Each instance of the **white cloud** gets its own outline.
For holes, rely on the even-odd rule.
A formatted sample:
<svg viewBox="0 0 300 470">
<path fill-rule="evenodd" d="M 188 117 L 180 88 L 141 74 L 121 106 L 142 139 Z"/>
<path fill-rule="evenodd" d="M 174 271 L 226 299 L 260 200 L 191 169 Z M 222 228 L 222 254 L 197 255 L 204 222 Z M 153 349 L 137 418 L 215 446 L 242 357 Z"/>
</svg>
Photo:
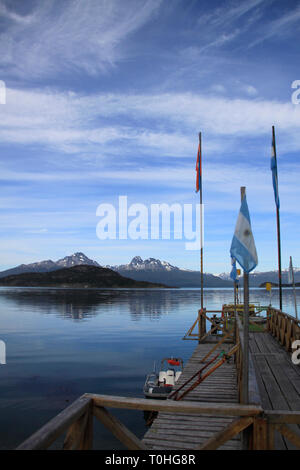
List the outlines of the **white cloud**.
<svg viewBox="0 0 300 470">
<path fill-rule="evenodd" d="M 83 70 L 89 74 L 104 72 L 111 67 L 122 57 L 124 52 L 123 43 L 126 38 L 146 23 L 156 12 L 160 4 L 161 0 L 92 0 L 65 0 L 61 2 L 54 0 L 49 0 L 45 2 L 38 2 L 36 7 L 31 14 L 23 17 L 1 4 L 0 13 L 4 17 L 14 21 L 6 26 L 0 37 L 0 52 L 2 59 L 2 66 L 16 76 L 20 76 L 24 79 L 29 79 L 33 77 L 54 76 L 69 69 L 78 70 Z"/>
<path fill-rule="evenodd" d="M 267 2 L 264 0 L 244 0 L 242 1 L 227 1 L 221 6 L 215 9 L 210 13 L 202 15 L 199 19 L 199 24 L 204 25 L 208 24 L 209 25 L 220 28 L 222 26 L 230 24 L 235 21 L 240 20 L 240 18 L 247 14 L 252 10 Z"/>
<path fill-rule="evenodd" d="M 138 202 L 145 202 L 147 198 L 139 193 L 139 187 L 156 187 L 157 198 L 161 188 L 168 188 L 176 191 L 173 195 L 173 202 L 177 200 L 184 201 L 184 197 L 192 197 L 195 184 L 195 174 L 194 167 L 189 164 L 184 164 L 175 168 L 170 165 L 160 166 L 159 170 L 145 166 L 141 166 L 137 169 L 126 170 L 121 167 L 116 171 L 105 169 L 98 171 L 71 171 L 42 172 L 8 171 L 1 167 L 1 177 L 3 181 L 28 182 L 36 183 L 61 182 L 99 183 L 104 188 L 106 184 L 116 186 L 120 195 L 124 190 L 123 183 L 128 191 L 128 186 L 134 188 L 139 198 Z M 205 159 L 203 168 L 204 174 L 204 189 L 208 197 L 206 203 L 211 211 L 220 210 L 233 210 L 237 204 L 240 186 L 245 185 L 255 206 L 256 213 L 267 212 L 274 206 L 271 173 L 267 157 L 264 166 L 259 167 L 249 163 L 225 162 L 221 163 L 214 163 Z M 281 162 L 279 175 L 280 195 L 283 202 L 285 213 L 299 213 L 300 209 L 298 202 L 299 198 L 299 192 L 300 168 L 299 164 L 285 164 Z M 91 207 L 99 202 L 95 200 L 83 206 L 81 201 L 79 206 L 75 199 L 62 201 L 70 212 L 85 211 L 90 214 Z M 18 198 L 0 200 L 0 207 L 7 202 L 11 207 L 22 208 L 27 202 L 22 195 L 18 204 Z M 37 203 L 33 205 L 37 218 L 38 230 L 41 225 L 41 217 L 48 219 L 49 213 L 40 214 L 39 210 L 43 209 L 44 203 L 42 199 L 39 207 Z M 48 199 L 46 207 L 52 207 L 51 211 L 55 210 L 51 216 L 58 217 L 60 205 Z M 3 224 L 7 226 L 8 220 L 19 225 L 13 214 L 9 215 L 3 214 Z M 148 201 L 153 202 L 153 194 Z M 65 214 L 61 217 L 65 221 Z"/>
<path fill-rule="evenodd" d="M 258 93 L 257 89 L 254 86 L 250 85 L 243 85 L 242 87 L 242 91 L 244 91 L 247 95 L 252 96 L 256 96 Z"/>
<path fill-rule="evenodd" d="M 226 91 L 226 89 L 224 85 L 220 84 L 215 84 L 210 87 L 210 90 L 217 93 L 225 93 Z"/>
<path fill-rule="evenodd" d="M 201 29 L 203 39 L 202 52 L 212 47 L 217 48 L 232 42 L 239 36 L 245 33 L 257 20 L 261 14 L 261 10 L 272 3 L 275 0 L 243 0 L 241 1 L 226 1 L 220 6 L 213 9 L 213 10 L 203 14 L 199 17 L 198 24 Z"/>
<path fill-rule="evenodd" d="M 95 145 L 106 145 L 124 139 L 141 148 L 160 149 L 164 155 L 183 155 L 192 150 L 195 142 L 190 139 L 200 130 L 209 135 L 212 143 L 211 151 L 220 150 L 218 139 L 223 135 L 237 139 L 243 136 L 255 137 L 269 133 L 273 123 L 284 135 L 298 133 L 300 121 L 300 107 L 288 102 L 285 103 L 260 99 L 230 99 L 222 96 L 214 97 L 190 93 L 136 94 L 105 94 L 83 95 L 45 91 L 32 91 L 7 89 L 7 104 L 0 108 L 1 115 L 0 142 L 25 143 L 38 143 L 48 146 L 56 147 L 69 152 L 95 150 Z M 293 136 L 293 145 L 295 149 L 299 148 L 299 138 Z M 255 90 L 247 88 L 252 95 Z M 135 123 L 128 125 L 128 119 Z"/>
<path fill-rule="evenodd" d="M 266 40 L 274 37 L 277 38 L 290 34 L 294 26 L 298 27 L 300 18 L 300 4 L 294 9 L 289 8 L 288 12 L 284 14 L 280 14 L 278 18 L 270 21 L 263 26 L 257 35 L 256 39 L 249 44 L 249 47 L 252 47 Z"/>
<path fill-rule="evenodd" d="M 7 19 L 12 20 L 17 23 L 26 24 L 30 24 L 33 20 L 34 22 L 34 14 L 22 15 L 19 14 L 8 8 L 5 4 L 1 3 L 0 6 L 0 16 L 1 16 Z"/>
</svg>

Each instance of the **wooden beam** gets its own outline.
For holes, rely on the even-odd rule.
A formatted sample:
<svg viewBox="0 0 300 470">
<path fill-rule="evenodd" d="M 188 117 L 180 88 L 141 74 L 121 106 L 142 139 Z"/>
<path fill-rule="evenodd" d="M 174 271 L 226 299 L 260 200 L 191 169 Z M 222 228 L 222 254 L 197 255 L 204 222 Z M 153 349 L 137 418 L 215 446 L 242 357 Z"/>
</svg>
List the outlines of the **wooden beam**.
<svg viewBox="0 0 300 470">
<path fill-rule="evenodd" d="M 51 420 L 19 446 L 18 446 L 16 450 L 41 450 L 46 449 L 65 431 L 87 411 L 90 405 L 91 398 L 87 395 L 83 395 L 68 407 Z"/>
<path fill-rule="evenodd" d="M 249 355 L 248 382 L 249 380 L 248 388 L 248 392 L 249 404 L 255 404 L 260 406 L 262 402 L 257 381 L 255 369 L 251 353 L 249 350 Z M 236 323 L 237 321 L 237 328 L 241 346 L 243 355 L 244 351 L 244 342 L 243 327 L 240 319 L 237 315 Z"/>
<path fill-rule="evenodd" d="M 268 438 L 268 424 L 267 419 L 260 417 L 256 417 L 254 418 L 253 427 L 253 450 L 267 450 L 269 445 Z"/>
<path fill-rule="evenodd" d="M 89 450 L 93 448 L 93 439 L 94 435 L 93 422 L 93 411 L 92 413 L 93 404 L 91 400 L 90 404 L 87 419 L 83 436 L 81 444 L 81 449 L 84 450 Z"/>
<path fill-rule="evenodd" d="M 275 442 L 275 425 L 271 423 L 268 422 L 268 450 L 274 450 Z"/>
<path fill-rule="evenodd" d="M 93 406 L 93 414 L 106 428 L 110 430 L 113 435 L 123 444 L 124 444 L 127 449 L 132 450 L 147 450 L 147 447 L 126 427 L 115 417 L 110 413 L 103 407 Z"/>
<path fill-rule="evenodd" d="M 199 414 L 208 414 L 224 416 L 251 416 L 258 415 L 264 411 L 260 406 L 252 405 L 210 403 L 204 402 L 194 402 L 186 401 L 178 402 L 171 400 L 161 400 L 114 396 L 94 394 L 86 394 L 85 396 L 93 400 L 94 405 L 102 407 L 106 407 L 152 411 L 160 411 L 176 413 Z"/>
<path fill-rule="evenodd" d="M 297 434 L 292 430 L 285 424 L 276 424 L 275 427 L 280 433 L 297 447 L 300 449 L 300 436 Z"/>
<path fill-rule="evenodd" d="M 91 443 L 91 439 L 86 439 L 88 434 L 90 438 L 92 434 L 92 429 L 90 429 L 92 424 L 91 415 L 91 410 L 89 410 L 70 426 L 67 433 L 63 446 L 63 450 L 88 450 L 92 447 Z"/>
<path fill-rule="evenodd" d="M 209 439 L 202 445 L 192 450 L 215 450 L 226 442 L 231 439 L 253 423 L 253 417 L 245 417 L 243 418 L 237 419 L 232 422 L 224 429 L 217 433 Z"/>
<path fill-rule="evenodd" d="M 300 426 L 300 411 L 296 411 L 276 410 L 267 410 L 266 409 L 265 414 L 267 418 L 270 423 L 279 424 L 299 424 Z"/>
</svg>

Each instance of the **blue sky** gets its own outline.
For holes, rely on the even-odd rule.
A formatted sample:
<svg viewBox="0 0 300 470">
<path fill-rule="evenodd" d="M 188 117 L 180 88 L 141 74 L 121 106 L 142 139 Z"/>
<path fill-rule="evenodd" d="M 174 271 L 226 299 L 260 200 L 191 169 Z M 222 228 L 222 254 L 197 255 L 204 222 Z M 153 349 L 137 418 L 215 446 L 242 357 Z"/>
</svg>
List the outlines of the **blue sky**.
<svg viewBox="0 0 300 470">
<path fill-rule="evenodd" d="M 2 0 L 0 4 L 0 78 L 6 84 L 6 104 L 1 104 L 0 148 L 1 210 L 0 269 L 44 259 L 56 259 L 80 250 L 103 265 L 127 263 L 135 255 L 161 258 L 181 267 L 199 269 L 199 252 L 185 250 L 185 240 L 99 240 L 96 235 L 96 208 L 101 203 L 117 204 L 119 195 L 128 195 L 128 203 L 168 203 L 194 204 L 199 201 L 195 191 L 195 166 L 198 132 L 202 131 L 203 151 L 203 195 L 205 207 L 205 271 L 216 273 L 230 270 L 229 250 L 240 203 L 240 186 L 245 186 L 259 260 L 258 270 L 276 269 L 276 218 L 270 167 L 271 127 L 276 127 L 282 234 L 282 263 L 285 268 L 292 254 L 295 266 L 299 266 L 300 162 L 300 106 L 291 102 L 291 83 L 299 78 L 300 2 L 291 0 L 203 1 L 195 0 L 96 0 L 32 1 Z"/>
</svg>

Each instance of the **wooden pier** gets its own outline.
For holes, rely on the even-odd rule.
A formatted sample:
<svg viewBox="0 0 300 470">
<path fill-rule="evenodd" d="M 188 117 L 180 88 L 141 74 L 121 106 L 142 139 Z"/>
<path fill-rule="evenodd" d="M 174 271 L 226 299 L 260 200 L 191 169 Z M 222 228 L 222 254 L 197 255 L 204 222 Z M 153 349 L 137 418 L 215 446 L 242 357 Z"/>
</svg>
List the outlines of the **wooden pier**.
<svg viewBox="0 0 300 470">
<path fill-rule="evenodd" d="M 191 449 L 197 446 L 200 446 L 218 432 L 220 432 L 234 421 L 234 417 L 222 415 L 196 415 L 192 416 L 188 414 L 158 413 L 160 414 L 144 437 L 143 442 L 149 449 Z M 186 401 L 203 403 L 238 404 L 239 400 L 237 377 L 237 372 L 233 357 L 231 357 L 228 363 L 226 362 L 212 374 L 200 385 L 183 397 L 183 402 Z M 205 362 L 201 362 L 204 357 L 212 350 L 213 342 L 198 344 L 188 362 L 184 368 L 183 372 L 177 384 L 176 389 L 180 388 L 199 369 L 210 361 L 210 355 Z M 240 449 L 241 443 L 239 435 L 234 438 L 219 448 L 221 449 Z M 214 355 L 220 354 L 222 350 L 229 351 L 230 345 L 226 344 L 224 347 L 220 346 L 214 351 Z M 188 388 L 189 384 L 182 388 L 183 393 Z M 218 358 L 212 364 L 216 363 Z"/>
<path fill-rule="evenodd" d="M 300 409 L 300 366 L 294 365 L 291 359 L 291 354 L 286 351 L 270 333 L 250 333 L 250 350 L 255 369 L 258 386 L 261 398 L 261 405 L 264 410 L 279 410 L 299 413 Z M 274 447 L 279 450 L 291 449 L 294 450 L 298 448 L 284 436 L 277 431 L 274 437 L 275 442 Z M 290 427 L 300 436 L 300 426 L 295 424 Z"/>
<path fill-rule="evenodd" d="M 95 417 L 107 428 L 130 450 L 170 450 L 174 449 L 195 450 L 234 449 L 265 450 L 276 449 L 281 450 L 300 449 L 300 366 L 293 363 L 291 357 L 293 342 L 300 339 L 300 324 L 298 320 L 276 309 L 268 308 L 264 326 L 259 330 L 253 318 L 250 322 L 255 327 L 250 335 L 249 380 L 248 379 L 249 399 L 247 404 L 243 404 L 243 356 L 242 313 L 233 317 L 232 309 L 222 310 L 221 322 L 208 317 L 205 309 L 199 311 L 198 318 L 183 339 L 196 339 L 198 343 L 182 374 L 174 392 L 165 400 L 156 400 L 88 394 L 82 396 L 19 446 L 18 449 L 46 449 L 63 434 L 65 434 L 63 449 L 91 449 L 93 445 L 93 417 Z M 110 412 L 108 408 L 123 408 L 159 412 L 157 417 L 143 439 L 139 438 Z M 209 319 L 211 323 L 210 331 L 206 333 L 206 323 Z"/>
</svg>

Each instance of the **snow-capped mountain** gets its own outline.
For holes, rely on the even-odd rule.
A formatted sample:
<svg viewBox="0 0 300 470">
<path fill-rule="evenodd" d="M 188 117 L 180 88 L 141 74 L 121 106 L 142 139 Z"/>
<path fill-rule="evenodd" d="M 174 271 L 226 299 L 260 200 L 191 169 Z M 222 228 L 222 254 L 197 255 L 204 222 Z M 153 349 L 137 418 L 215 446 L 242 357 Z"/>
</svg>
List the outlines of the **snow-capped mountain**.
<svg viewBox="0 0 300 470">
<path fill-rule="evenodd" d="M 90 259 L 80 251 L 69 256 L 67 256 L 54 262 L 55 261 L 50 260 L 46 260 L 29 264 L 22 264 L 14 268 L 10 269 L 0 272 L 0 278 L 7 276 L 12 275 L 20 274 L 28 272 L 33 272 L 38 273 L 54 271 L 62 268 L 66 268 L 78 265 L 86 265 L 101 266 L 95 261 Z"/>
<path fill-rule="evenodd" d="M 60 266 L 61 267 L 67 267 L 65 268 L 71 267 L 77 265 L 86 265 L 101 266 L 95 261 L 90 259 L 80 251 L 69 256 L 67 256 L 63 258 L 56 261 L 56 265 Z"/>
<path fill-rule="evenodd" d="M 230 273 L 226 273 L 224 272 L 220 274 L 215 274 L 215 276 L 217 276 L 222 279 L 224 280 L 228 280 L 232 279 L 230 277 Z"/>
<path fill-rule="evenodd" d="M 130 263 L 116 266 L 107 266 L 105 267 L 113 270 L 126 277 L 139 281 L 145 281 L 155 283 L 160 283 L 172 287 L 200 287 L 201 283 L 200 272 L 186 269 L 182 269 L 173 265 L 168 262 L 153 258 L 149 258 L 144 260 L 139 256 L 135 256 Z M 56 261 L 46 260 L 29 264 L 22 264 L 14 268 L 0 272 L 0 278 L 7 276 L 30 272 L 35 273 L 49 272 L 64 268 L 69 268 L 78 265 L 87 265 L 101 267 L 97 262 L 89 258 L 81 252 L 77 252 Z M 233 283 L 229 273 L 223 273 L 216 275 L 204 273 L 203 278 L 205 287 L 232 287 Z M 266 282 L 278 283 L 278 275 L 277 271 L 262 272 L 255 271 L 249 275 L 249 283 L 251 287 L 257 287 Z M 282 283 L 286 284 L 288 280 L 288 269 L 282 271 Z M 300 282 L 300 268 L 294 268 L 295 282 Z M 243 275 L 240 278 L 240 284 L 243 285 Z"/>
<path fill-rule="evenodd" d="M 200 272 L 182 269 L 172 265 L 168 262 L 153 258 L 149 258 L 144 260 L 139 256 L 135 256 L 129 264 L 114 266 L 105 266 L 116 271 L 120 274 L 131 278 L 135 280 L 144 280 L 150 282 L 157 282 L 172 287 L 198 287 L 201 285 Z M 214 275 L 205 273 L 203 276 L 205 287 L 227 287 L 232 286 L 232 281 L 223 280 Z"/>
<path fill-rule="evenodd" d="M 111 267 L 110 268 L 115 270 L 132 271 L 132 270 L 137 271 L 174 271 L 179 270 L 179 268 L 171 265 L 171 264 L 165 261 L 161 261 L 158 259 L 153 258 L 149 258 L 144 260 L 139 256 L 135 256 L 129 264 Z"/>
<path fill-rule="evenodd" d="M 249 274 L 249 285 L 253 287 L 259 287 L 262 283 L 267 282 L 278 283 L 278 271 L 274 270 L 275 271 L 269 271 L 265 272 L 255 271 Z M 288 269 L 284 269 L 282 272 L 282 283 L 287 285 L 288 281 Z M 300 282 L 300 268 L 294 268 L 294 272 L 295 282 Z M 224 280 L 230 280 L 230 273 L 222 273 L 217 275 L 220 278 Z M 243 281 L 243 276 L 241 274 L 240 279 L 241 285 Z"/>
</svg>

